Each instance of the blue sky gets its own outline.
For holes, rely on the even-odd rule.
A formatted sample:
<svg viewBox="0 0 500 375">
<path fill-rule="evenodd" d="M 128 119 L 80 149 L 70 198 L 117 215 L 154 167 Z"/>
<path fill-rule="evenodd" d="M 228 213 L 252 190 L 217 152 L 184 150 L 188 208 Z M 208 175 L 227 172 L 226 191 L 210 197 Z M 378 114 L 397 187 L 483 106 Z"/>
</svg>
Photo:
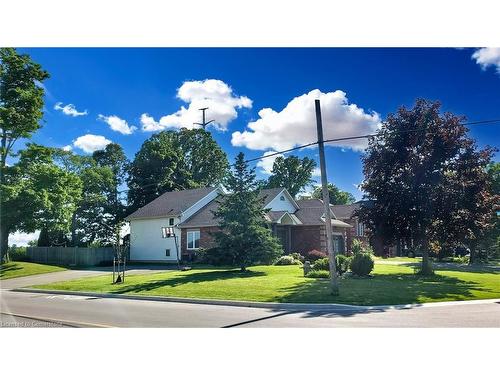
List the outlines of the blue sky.
<svg viewBox="0 0 500 375">
<path fill-rule="evenodd" d="M 382 49 L 357 48 L 291 49 L 277 48 L 197 49 L 147 48 L 125 49 L 114 48 L 96 49 L 75 48 L 69 49 L 19 49 L 29 54 L 52 75 L 46 82 L 46 110 L 43 127 L 31 139 L 46 146 L 61 147 L 71 145 L 75 152 L 84 154 L 82 147 L 96 147 L 103 142 L 112 141 L 122 145 L 128 157 L 132 158 L 144 141 L 155 132 L 143 130 L 149 118 L 150 128 L 178 128 L 183 121 L 190 121 L 195 116 L 198 103 L 209 102 L 208 118 L 219 120 L 219 126 L 210 128 L 211 133 L 232 160 L 239 151 L 245 152 L 247 158 L 305 143 L 313 136 L 314 124 L 308 104 L 316 96 L 321 98 L 327 136 L 369 133 L 379 121 L 402 105 L 411 106 L 417 97 L 441 100 L 444 110 L 465 115 L 470 120 L 500 119 L 500 52 L 485 50 L 472 59 L 475 49 Z M 348 144 L 326 148 L 328 177 L 331 182 L 361 198 L 356 186 L 362 179 L 360 156 L 363 144 Z M 489 145 L 499 147 L 500 125 L 471 127 L 471 134 L 480 146 Z M 72 116 L 64 113 L 61 109 L 71 103 L 80 115 Z M 317 150 L 308 149 L 294 154 L 317 158 Z M 87 134 L 101 137 L 76 141 Z M 115 121 L 115 131 L 110 126 L 110 115 Z M 182 106 L 186 107 L 186 114 L 176 113 Z M 255 122 L 254 129 L 248 129 L 249 122 Z M 234 132 L 244 133 L 236 140 Z M 266 177 L 259 166 L 259 177 Z M 265 113 L 260 111 L 264 108 L 271 108 Z M 282 110 L 290 103 L 288 110 Z"/>
</svg>

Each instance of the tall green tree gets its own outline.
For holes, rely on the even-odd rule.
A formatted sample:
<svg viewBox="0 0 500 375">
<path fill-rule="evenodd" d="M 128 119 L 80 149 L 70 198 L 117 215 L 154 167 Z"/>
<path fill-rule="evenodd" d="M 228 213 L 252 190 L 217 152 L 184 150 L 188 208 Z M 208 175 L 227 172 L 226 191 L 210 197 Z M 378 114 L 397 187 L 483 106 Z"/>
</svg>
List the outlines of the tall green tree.
<svg viewBox="0 0 500 375">
<path fill-rule="evenodd" d="M 218 247 L 212 250 L 216 252 L 221 262 L 230 265 L 239 266 L 243 272 L 249 266 L 256 263 L 272 263 L 283 251 L 278 239 L 272 236 L 271 230 L 267 228 L 264 217 L 263 198 L 259 198 L 259 192 L 256 180 L 255 169 L 250 169 L 244 159 L 243 153 L 239 153 L 236 160 L 233 173 L 228 176 L 225 185 L 229 190 L 229 194 L 223 195 L 219 198 L 220 203 L 218 209 L 214 214 L 220 221 L 221 231 L 214 234 Z"/>
<path fill-rule="evenodd" d="M 12 232 L 18 230 L 28 233 L 40 230 L 55 242 L 69 232 L 72 216 L 80 199 L 82 188 L 81 180 L 75 173 L 69 172 L 54 163 L 54 149 L 34 144 L 28 144 L 26 149 L 19 152 L 19 161 L 9 169 L 9 189 L 11 193 L 9 199 L 2 208 L 8 211 L 8 226 Z"/>
<path fill-rule="evenodd" d="M 128 197 L 130 212 L 148 203 L 165 192 L 213 185 L 221 182 L 228 171 L 228 164 L 226 155 L 212 137 L 210 133 L 202 129 L 182 129 L 178 131 L 163 131 L 156 134 L 144 142 L 134 159 L 129 165 L 127 181 L 129 189 Z"/>
<path fill-rule="evenodd" d="M 11 186 L 15 181 L 7 165 L 7 157 L 12 155 L 14 143 L 21 138 L 29 138 L 41 125 L 44 90 L 40 87 L 40 83 L 49 77 L 48 73 L 38 64 L 31 59 L 28 55 L 20 54 L 13 48 L 0 48 L 0 204 L 2 208 L 0 212 L 0 260 L 4 260 L 8 247 L 8 236 L 13 230 L 12 226 L 16 223 L 11 218 L 11 212 L 6 212 L 5 206 L 12 206 L 7 202 L 14 197 L 19 187 Z"/>
<path fill-rule="evenodd" d="M 458 241 L 468 239 L 460 230 L 465 228 L 457 224 L 461 222 L 467 222 L 468 236 L 472 237 L 482 230 L 485 202 L 481 202 L 485 187 L 481 187 L 483 180 L 474 181 L 474 169 L 481 170 L 491 157 L 493 150 L 487 149 L 478 151 L 473 140 L 467 134 L 468 130 L 462 123 L 464 118 L 448 113 L 440 114 L 440 103 L 419 99 L 411 109 L 402 107 L 394 114 L 389 115 L 378 132 L 378 136 L 371 139 L 363 161 L 365 179 L 362 186 L 372 204 L 363 206 L 359 213 L 362 220 L 367 223 L 374 233 L 381 234 L 387 243 L 392 243 L 401 238 L 409 239 L 422 250 L 421 274 L 431 274 L 432 270 L 429 260 L 429 248 L 432 241 L 442 242 Z M 470 227 L 473 221 L 477 221 L 478 228 Z M 482 206 L 476 210 L 472 209 L 472 204 Z M 465 204 L 469 200 L 471 205 Z"/>
<path fill-rule="evenodd" d="M 351 204 L 355 202 L 355 198 L 351 193 L 344 191 L 340 190 L 337 186 L 329 182 L 327 186 L 328 187 L 330 200 L 330 204 L 337 205 L 342 205 Z M 322 199 L 322 190 L 321 186 L 315 188 L 312 194 L 312 198 L 317 199 Z"/>
<path fill-rule="evenodd" d="M 272 175 L 268 178 L 267 187 L 271 188 L 282 187 L 286 188 L 290 194 L 294 197 L 300 192 L 313 183 L 312 176 L 316 163 L 314 160 L 307 157 L 301 159 L 295 156 L 288 157 L 277 157 L 274 162 L 272 170 Z"/>
</svg>

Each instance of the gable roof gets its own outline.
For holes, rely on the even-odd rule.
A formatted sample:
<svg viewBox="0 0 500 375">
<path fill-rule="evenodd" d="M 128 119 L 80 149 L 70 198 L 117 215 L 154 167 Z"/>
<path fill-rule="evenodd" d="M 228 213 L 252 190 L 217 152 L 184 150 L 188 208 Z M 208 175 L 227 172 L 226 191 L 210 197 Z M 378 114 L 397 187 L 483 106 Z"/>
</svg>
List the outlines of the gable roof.
<svg viewBox="0 0 500 375">
<path fill-rule="evenodd" d="M 324 221 L 322 218 L 324 214 L 324 205 L 322 200 L 316 199 L 309 199 L 305 200 L 300 200 L 296 201 L 300 209 L 296 211 L 295 214 L 301 222 L 305 225 L 323 225 Z M 332 219 L 337 219 L 334 214 Z"/>
<path fill-rule="evenodd" d="M 178 216 L 187 209 L 207 195 L 217 189 L 216 187 L 204 187 L 206 188 L 191 189 L 187 190 L 167 192 L 163 194 L 144 206 L 140 208 L 125 218 L 125 220 L 144 218 Z"/>
<path fill-rule="evenodd" d="M 356 212 L 361 206 L 361 202 L 357 202 L 352 204 L 346 205 L 331 205 L 331 207 L 335 215 L 338 219 L 350 219 L 354 216 L 356 216 Z"/>
<path fill-rule="evenodd" d="M 259 198 L 264 198 L 264 207 L 270 203 L 280 192 L 284 190 L 284 188 L 280 187 L 279 188 L 275 188 L 263 189 L 259 192 Z"/>
<path fill-rule="evenodd" d="M 179 225 L 179 227 L 190 228 L 198 227 L 219 226 L 219 219 L 214 217 L 213 212 L 217 211 L 219 204 L 217 197 L 209 203 L 203 207 L 201 209 Z"/>
</svg>

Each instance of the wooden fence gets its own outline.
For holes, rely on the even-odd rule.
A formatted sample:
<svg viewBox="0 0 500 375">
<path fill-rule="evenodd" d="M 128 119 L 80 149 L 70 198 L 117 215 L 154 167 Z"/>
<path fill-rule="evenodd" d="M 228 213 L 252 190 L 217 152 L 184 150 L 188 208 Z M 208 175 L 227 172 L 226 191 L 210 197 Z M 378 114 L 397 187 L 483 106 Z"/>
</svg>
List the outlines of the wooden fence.
<svg viewBox="0 0 500 375">
<path fill-rule="evenodd" d="M 67 247 L 27 247 L 27 255 L 32 262 L 46 264 L 50 264 L 72 266 L 96 266 L 101 264 L 104 262 L 113 262 L 114 250 L 112 247 L 100 248 Z"/>
</svg>

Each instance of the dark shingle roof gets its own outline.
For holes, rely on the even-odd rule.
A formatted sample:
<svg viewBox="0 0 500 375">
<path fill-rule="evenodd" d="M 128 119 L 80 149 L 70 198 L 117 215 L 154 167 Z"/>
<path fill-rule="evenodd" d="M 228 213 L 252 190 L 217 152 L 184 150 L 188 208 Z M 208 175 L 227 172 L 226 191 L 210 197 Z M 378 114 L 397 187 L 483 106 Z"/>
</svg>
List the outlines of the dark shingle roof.
<svg viewBox="0 0 500 375">
<path fill-rule="evenodd" d="M 351 219 L 355 214 L 356 210 L 357 210 L 362 206 L 359 202 L 347 205 L 333 205 L 331 206 L 333 211 L 335 215 L 338 219 Z"/>
<path fill-rule="evenodd" d="M 141 218 L 169 216 L 177 216 L 217 188 L 213 187 L 205 187 L 207 188 L 202 188 L 179 191 L 166 192 L 151 202 L 140 208 L 128 216 L 126 220 Z"/>
<path fill-rule="evenodd" d="M 278 221 L 287 211 L 270 211 L 266 213 L 266 214 L 273 223 Z"/>
<path fill-rule="evenodd" d="M 318 199 L 308 199 L 306 200 L 300 200 L 296 201 L 300 208 L 295 213 L 298 219 L 305 225 L 321 225 L 325 223 L 321 219 L 324 213 L 324 206 L 322 201 Z"/>
<path fill-rule="evenodd" d="M 202 208 L 196 213 L 178 226 L 181 227 L 196 227 L 217 226 L 219 223 L 219 219 L 214 217 L 212 211 L 217 211 L 219 204 L 218 199 L 216 198 Z"/>
</svg>

